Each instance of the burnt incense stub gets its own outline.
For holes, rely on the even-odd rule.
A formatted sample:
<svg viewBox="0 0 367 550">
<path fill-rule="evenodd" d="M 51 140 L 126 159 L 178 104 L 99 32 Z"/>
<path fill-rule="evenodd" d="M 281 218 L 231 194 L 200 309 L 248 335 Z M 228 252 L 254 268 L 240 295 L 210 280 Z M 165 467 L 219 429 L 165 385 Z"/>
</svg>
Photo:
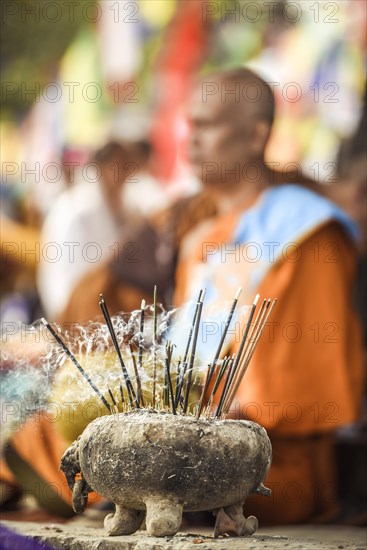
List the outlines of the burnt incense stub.
<svg viewBox="0 0 367 550">
<path fill-rule="evenodd" d="M 243 514 L 243 505 L 250 493 L 256 492 L 270 496 L 270 491 L 263 484 L 271 463 L 271 445 L 265 430 L 256 423 L 243 420 L 210 420 L 149 410 L 136 410 L 128 413 L 100 417 L 90 423 L 79 438 L 70 446 L 61 459 L 61 467 L 73 492 L 73 507 L 78 514 L 85 509 L 88 492 L 95 491 L 116 504 L 116 512 L 105 517 L 105 528 L 110 535 L 129 535 L 139 529 L 145 517 L 148 534 L 155 536 L 170 536 L 176 534 L 181 524 L 183 511 L 213 511 L 217 518 L 214 535 L 229 533 L 241 536 L 254 533 L 258 526 L 256 518 L 252 516 L 246 519 Z"/>
</svg>

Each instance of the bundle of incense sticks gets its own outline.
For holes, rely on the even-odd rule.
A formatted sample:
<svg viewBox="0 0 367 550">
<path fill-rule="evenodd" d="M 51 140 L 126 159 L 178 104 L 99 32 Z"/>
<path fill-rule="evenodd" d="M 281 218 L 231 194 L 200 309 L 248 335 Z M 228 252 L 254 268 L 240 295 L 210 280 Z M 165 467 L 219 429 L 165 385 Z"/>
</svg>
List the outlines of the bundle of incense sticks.
<svg viewBox="0 0 367 550">
<path fill-rule="evenodd" d="M 228 332 L 242 289 L 239 288 L 232 303 L 221 338 L 212 361 L 208 366 L 199 402 L 196 407 L 196 419 L 204 415 L 207 420 L 225 418 L 229 411 L 277 300 L 265 299 L 258 309 L 259 295 L 257 294 L 251 308 L 249 316 L 243 330 L 242 338 L 237 354 L 221 359 L 222 351 Z M 157 399 L 157 291 L 155 286 L 153 304 L 153 369 L 152 392 L 152 408 L 186 415 L 192 407 L 190 400 L 197 344 L 206 289 L 200 291 L 188 337 L 183 360 L 179 360 L 175 370 L 172 363 L 173 346 L 171 342 L 166 343 L 164 374 L 163 400 Z M 135 390 L 125 364 L 108 308 L 103 296 L 101 294 L 99 304 L 121 367 L 122 375 L 128 398 L 128 404 L 124 396 L 123 384 L 119 385 L 120 397 L 116 399 L 108 385 L 105 393 L 109 395 L 112 405 L 94 383 L 53 327 L 45 319 L 41 320 L 86 380 L 110 414 L 117 413 L 119 400 L 124 411 L 145 407 L 141 382 L 143 371 L 145 300 L 141 303 L 139 330 L 138 361 L 136 361 L 133 348 L 129 346 L 135 379 Z"/>
</svg>

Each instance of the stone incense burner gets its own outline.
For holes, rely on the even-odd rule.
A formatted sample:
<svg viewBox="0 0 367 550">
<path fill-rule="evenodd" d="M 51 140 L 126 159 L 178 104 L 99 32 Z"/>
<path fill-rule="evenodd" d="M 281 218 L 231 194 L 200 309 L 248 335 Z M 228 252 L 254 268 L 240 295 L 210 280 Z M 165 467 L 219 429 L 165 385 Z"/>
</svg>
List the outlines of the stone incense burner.
<svg viewBox="0 0 367 550">
<path fill-rule="evenodd" d="M 214 537 L 227 532 L 241 536 L 254 533 L 259 525 L 254 515 L 246 519 L 243 514 L 243 504 L 251 492 L 270 496 L 271 491 L 262 485 L 271 464 L 271 445 L 265 430 L 254 422 L 227 420 L 198 420 L 193 417 L 140 409 L 131 412 L 100 417 L 90 423 L 78 439 L 70 446 L 61 459 L 61 468 L 73 493 L 73 508 L 79 514 L 86 508 L 88 492 L 96 491 L 116 505 L 116 511 L 105 518 L 104 525 L 109 535 L 129 535 L 139 529 L 145 519 L 148 533 L 152 536 L 171 536 L 177 533 L 181 524 L 183 511 L 212 511 L 217 516 Z"/>
</svg>

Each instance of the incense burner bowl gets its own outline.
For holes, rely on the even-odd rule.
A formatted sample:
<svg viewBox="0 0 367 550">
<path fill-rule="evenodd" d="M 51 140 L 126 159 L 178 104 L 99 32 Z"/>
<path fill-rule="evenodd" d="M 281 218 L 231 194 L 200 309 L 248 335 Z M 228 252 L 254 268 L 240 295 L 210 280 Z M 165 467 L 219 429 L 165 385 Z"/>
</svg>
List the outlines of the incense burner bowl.
<svg viewBox="0 0 367 550">
<path fill-rule="evenodd" d="M 85 510 L 88 492 L 96 491 L 116 505 L 116 511 L 105 518 L 104 525 L 109 535 L 128 535 L 139 529 L 145 519 L 148 533 L 153 536 L 170 536 L 176 534 L 181 524 L 183 511 L 212 511 L 217 516 L 214 537 L 228 532 L 241 536 L 254 533 L 258 525 L 257 520 L 253 515 L 246 519 L 243 514 L 243 505 L 250 493 L 272 494 L 263 484 L 271 463 L 271 445 L 265 430 L 256 423 L 243 420 L 198 420 L 191 416 L 176 415 L 150 410 L 138 410 L 133 412 L 100 417 L 90 423 L 78 439 L 70 446 L 61 459 L 61 467 L 73 492 L 73 507 L 78 514 Z"/>
</svg>

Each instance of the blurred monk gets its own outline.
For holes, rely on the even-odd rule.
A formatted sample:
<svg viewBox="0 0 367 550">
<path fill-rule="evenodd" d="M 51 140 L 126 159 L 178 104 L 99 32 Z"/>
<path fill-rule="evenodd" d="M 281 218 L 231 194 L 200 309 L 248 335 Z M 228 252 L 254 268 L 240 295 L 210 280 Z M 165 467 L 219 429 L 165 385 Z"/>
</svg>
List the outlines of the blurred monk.
<svg viewBox="0 0 367 550">
<path fill-rule="evenodd" d="M 264 298 L 278 298 L 278 303 L 245 377 L 236 395 L 230 412 L 233 417 L 257 421 L 266 428 L 272 441 L 274 458 L 266 484 L 273 490 L 272 498 L 256 497 L 248 509 L 268 524 L 329 520 L 338 514 L 334 473 L 333 434 L 337 428 L 353 421 L 357 418 L 363 384 L 362 347 L 360 328 L 351 304 L 355 267 L 356 228 L 346 215 L 329 201 L 298 185 L 274 185 L 274 175 L 263 158 L 274 118 L 274 99 L 270 86 L 246 68 L 205 77 L 196 87 L 189 108 L 191 131 L 189 150 L 192 167 L 216 203 L 217 217 L 197 225 L 182 241 L 177 272 L 176 304 L 196 298 L 199 289 L 207 288 L 206 302 L 232 301 L 239 286 L 243 288 L 242 302 L 251 303 L 257 291 Z M 206 361 L 215 348 L 212 340 L 207 337 L 207 344 L 201 343 L 202 358 Z M 232 336 L 229 353 L 237 352 L 240 339 Z"/>
</svg>

